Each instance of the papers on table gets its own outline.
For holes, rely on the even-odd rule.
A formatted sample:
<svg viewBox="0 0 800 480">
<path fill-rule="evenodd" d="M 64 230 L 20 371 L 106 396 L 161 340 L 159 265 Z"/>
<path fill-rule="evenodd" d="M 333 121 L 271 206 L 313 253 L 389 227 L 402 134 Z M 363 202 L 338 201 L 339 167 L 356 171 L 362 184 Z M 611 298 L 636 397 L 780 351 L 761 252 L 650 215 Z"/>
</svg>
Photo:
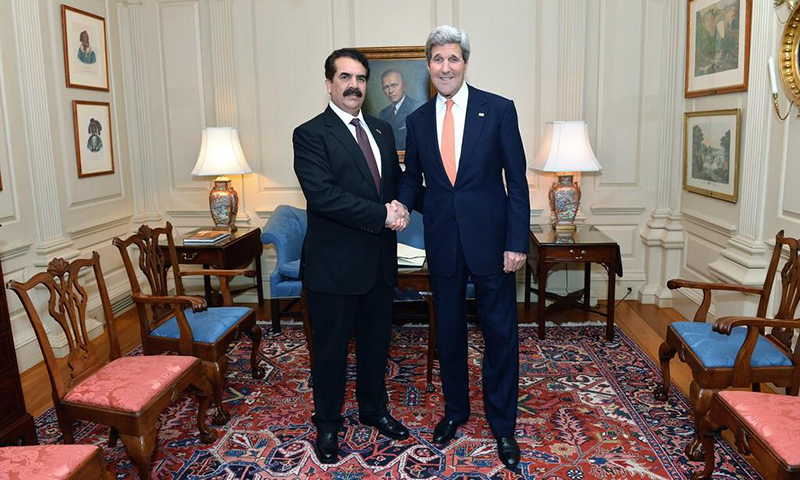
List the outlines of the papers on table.
<svg viewBox="0 0 800 480">
<path fill-rule="evenodd" d="M 403 266 L 422 267 L 425 261 L 425 250 L 400 243 L 398 243 L 397 256 L 397 262 L 399 266 Z"/>
</svg>

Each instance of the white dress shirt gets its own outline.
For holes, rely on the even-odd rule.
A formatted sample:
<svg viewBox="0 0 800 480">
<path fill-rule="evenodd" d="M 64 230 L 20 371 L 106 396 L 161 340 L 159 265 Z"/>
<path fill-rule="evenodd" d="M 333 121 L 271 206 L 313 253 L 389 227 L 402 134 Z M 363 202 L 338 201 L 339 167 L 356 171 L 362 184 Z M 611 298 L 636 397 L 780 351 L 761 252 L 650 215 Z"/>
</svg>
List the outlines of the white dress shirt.
<svg viewBox="0 0 800 480">
<path fill-rule="evenodd" d="M 468 100 L 468 88 L 466 82 L 464 82 L 458 92 L 451 98 L 454 102 L 451 111 L 453 116 L 454 126 L 455 154 L 455 160 L 456 172 L 458 170 L 460 159 Z M 441 143 L 443 122 L 446 111 L 446 100 L 441 94 L 437 94 L 436 107 L 436 121 L 440 150 L 441 152 Z"/>
<path fill-rule="evenodd" d="M 394 105 L 394 109 L 396 115 L 398 112 L 406 97 L 405 94 L 398 103 Z"/>
<path fill-rule="evenodd" d="M 363 116 L 363 112 L 360 110 L 357 116 L 355 117 L 339 108 L 330 100 L 329 105 L 331 108 L 344 123 L 357 142 L 357 135 L 355 126 L 350 123 L 353 118 L 358 118 L 366 133 L 376 161 L 379 175 L 382 176 L 382 167 L 381 154 L 376 142 L 369 127 L 365 121 Z"/>
</svg>

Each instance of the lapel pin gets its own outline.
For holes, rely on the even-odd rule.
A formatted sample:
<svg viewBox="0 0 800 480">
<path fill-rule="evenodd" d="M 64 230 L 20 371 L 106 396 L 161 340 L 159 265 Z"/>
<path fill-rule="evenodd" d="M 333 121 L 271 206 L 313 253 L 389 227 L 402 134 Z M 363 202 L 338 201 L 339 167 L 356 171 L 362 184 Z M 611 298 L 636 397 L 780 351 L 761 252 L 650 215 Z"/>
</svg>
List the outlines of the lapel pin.
<svg viewBox="0 0 800 480">
<path fill-rule="evenodd" d="M 485 115 L 485 113 L 483 112 L 479 112 L 478 115 L 480 117 L 484 117 Z"/>
<path fill-rule="evenodd" d="M 375 129 L 378 134 L 382 135 L 382 132 L 378 129 L 377 128 Z"/>
</svg>

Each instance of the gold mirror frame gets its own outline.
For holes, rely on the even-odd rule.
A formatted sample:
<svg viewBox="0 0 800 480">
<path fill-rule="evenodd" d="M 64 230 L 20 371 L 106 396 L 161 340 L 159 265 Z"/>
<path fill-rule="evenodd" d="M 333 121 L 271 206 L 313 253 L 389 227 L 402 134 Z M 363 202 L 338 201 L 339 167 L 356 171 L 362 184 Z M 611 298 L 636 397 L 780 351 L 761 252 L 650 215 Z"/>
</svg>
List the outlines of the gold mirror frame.
<svg viewBox="0 0 800 480">
<path fill-rule="evenodd" d="M 800 4 L 797 4 L 791 14 L 786 23 L 782 37 L 779 58 L 779 73 L 787 96 L 796 104 L 800 104 Z"/>
</svg>

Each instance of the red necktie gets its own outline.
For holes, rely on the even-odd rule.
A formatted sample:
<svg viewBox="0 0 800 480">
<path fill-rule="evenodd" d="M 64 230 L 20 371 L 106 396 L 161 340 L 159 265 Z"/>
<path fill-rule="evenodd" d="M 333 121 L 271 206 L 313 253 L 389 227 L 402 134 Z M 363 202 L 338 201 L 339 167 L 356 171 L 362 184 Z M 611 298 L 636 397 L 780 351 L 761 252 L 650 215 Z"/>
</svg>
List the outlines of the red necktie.
<svg viewBox="0 0 800 480">
<path fill-rule="evenodd" d="M 357 142 L 363 153 L 372 176 L 379 196 L 381 192 L 381 179 L 376 160 L 367 135 L 358 118 L 353 118 L 350 123 L 355 126 Z"/>
</svg>

